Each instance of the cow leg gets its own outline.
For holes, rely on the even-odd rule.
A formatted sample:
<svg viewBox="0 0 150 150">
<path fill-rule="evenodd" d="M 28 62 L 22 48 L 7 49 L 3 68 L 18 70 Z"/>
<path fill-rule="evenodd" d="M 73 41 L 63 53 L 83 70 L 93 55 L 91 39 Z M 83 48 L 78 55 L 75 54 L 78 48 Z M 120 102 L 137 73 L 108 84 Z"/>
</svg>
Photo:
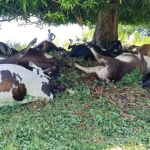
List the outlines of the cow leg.
<svg viewBox="0 0 150 150">
<path fill-rule="evenodd" d="M 19 52 L 17 62 L 16 60 L 16 64 L 18 64 L 19 60 L 23 58 L 27 53 L 31 47 L 31 46 L 35 44 L 37 40 L 37 38 L 34 38 L 29 44 L 26 49 L 22 50 L 23 51 Z"/>
<path fill-rule="evenodd" d="M 105 56 L 101 55 L 98 53 L 96 51 L 93 46 L 89 43 L 86 42 L 85 45 L 90 49 L 97 61 L 97 62 L 101 63 L 105 63 L 103 64 L 108 63 L 110 57 Z"/>
<path fill-rule="evenodd" d="M 143 63 L 141 73 L 145 75 L 147 72 L 147 63 L 144 58 L 143 54 L 139 51 L 138 52 L 138 56 L 141 61 L 142 65 Z"/>
<path fill-rule="evenodd" d="M 85 67 L 81 66 L 76 63 L 75 66 L 79 69 L 87 73 L 88 74 L 92 73 L 96 73 L 98 76 L 98 77 L 104 81 L 106 81 L 106 83 L 109 83 L 111 81 L 107 78 L 108 72 L 108 71 L 107 67 L 102 66 L 90 67 Z"/>
<path fill-rule="evenodd" d="M 26 49 L 32 48 L 30 47 L 32 46 L 37 42 L 37 38 L 34 38 L 28 45 Z"/>
<path fill-rule="evenodd" d="M 98 62 L 102 62 L 100 60 L 102 57 L 102 55 L 101 55 L 95 51 L 96 50 L 92 47 L 87 46 L 92 52 L 94 56 Z"/>
<path fill-rule="evenodd" d="M 87 74 L 92 73 L 96 73 L 96 71 L 100 70 L 101 66 L 91 67 L 85 67 L 81 66 L 76 63 L 75 62 L 75 67 L 76 67 L 81 70 L 87 73 Z"/>
<path fill-rule="evenodd" d="M 116 59 L 115 58 L 111 58 L 112 57 L 104 56 L 99 54 L 99 53 L 97 53 L 93 47 L 88 48 L 91 50 L 94 56 L 94 55 L 98 63 L 99 62 L 100 64 L 105 64 L 107 67 L 111 67 L 112 63 L 115 61 L 116 61 Z M 117 60 L 117 61 L 119 61 Z"/>
</svg>

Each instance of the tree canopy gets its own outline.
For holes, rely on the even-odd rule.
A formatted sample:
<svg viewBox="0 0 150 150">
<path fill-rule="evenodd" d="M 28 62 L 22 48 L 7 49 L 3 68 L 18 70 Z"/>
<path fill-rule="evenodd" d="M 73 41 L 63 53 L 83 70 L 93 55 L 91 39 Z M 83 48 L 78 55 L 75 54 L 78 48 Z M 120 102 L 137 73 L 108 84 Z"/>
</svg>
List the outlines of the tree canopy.
<svg viewBox="0 0 150 150">
<path fill-rule="evenodd" d="M 126 24 L 144 24 L 149 23 L 150 13 L 150 1 L 148 0 L 93 0 L 16 0 L 1 0 L 0 3 L 0 12 L 1 22 L 4 21 L 10 21 L 14 19 L 22 19 L 26 21 L 26 22 L 30 22 L 30 16 L 34 16 L 38 18 L 38 21 L 33 23 L 37 23 L 37 25 L 41 25 L 43 22 L 46 23 L 56 25 L 72 23 L 79 23 L 79 25 L 85 24 L 88 25 L 95 25 L 97 20 L 97 16 L 100 11 L 106 12 L 109 9 L 116 9 L 118 10 L 119 22 Z"/>
<path fill-rule="evenodd" d="M 78 23 L 80 26 L 85 25 L 90 26 L 95 25 L 95 30 L 92 41 L 93 43 L 106 49 L 108 49 L 113 42 L 118 39 L 118 22 L 125 24 L 141 25 L 145 24 L 149 24 L 150 4 L 150 0 L 16 0 L 0 0 L 0 18 L 1 18 L 0 22 L 5 21 L 10 21 L 14 19 L 21 19 L 25 21 L 25 24 L 31 23 L 35 23 L 38 27 L 42 28 L 44 23 L 45 24 L 53 25 L 57 26 L 63 24 L 74 23 Z M 31 16 L 37 17 L 37 21 L 31 22 Z"/>
</svg>

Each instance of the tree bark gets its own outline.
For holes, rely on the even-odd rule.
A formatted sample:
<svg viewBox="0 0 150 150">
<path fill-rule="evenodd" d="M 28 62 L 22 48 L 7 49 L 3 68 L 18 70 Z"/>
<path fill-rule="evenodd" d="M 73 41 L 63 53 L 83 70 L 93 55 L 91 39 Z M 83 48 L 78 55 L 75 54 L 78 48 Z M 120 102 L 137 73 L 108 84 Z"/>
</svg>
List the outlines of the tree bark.
<svg viewBox="0 0 150 150">
<path fill-rule="evenodd" d="M 99 12 L 98 16 L 97 23 L 93 37 L 92 42 L 97 45 L 103 48 L 107 48 L 106 49 L 111 45 L 112 41 L 117 40 L 118 40 L 118 13 L 117 9 L 110 9 L 105 12 Z"/>
</svg>

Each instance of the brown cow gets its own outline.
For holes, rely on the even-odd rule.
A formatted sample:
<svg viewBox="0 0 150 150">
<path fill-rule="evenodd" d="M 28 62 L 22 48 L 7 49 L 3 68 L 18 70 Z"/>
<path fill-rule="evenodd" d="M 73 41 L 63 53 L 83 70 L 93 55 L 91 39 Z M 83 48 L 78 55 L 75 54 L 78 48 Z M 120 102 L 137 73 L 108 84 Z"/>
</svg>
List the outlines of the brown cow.
<svg viewBox="0 0 150 150">
<path fill-rule="evenodd" d="M 59 67 L 60 66 L 68 66 L 68 64 L 64 62 L 59 59 L 57 59 L 57 58 L 50 55 L 44 54 L 43 52 L 30 48 L 30 49 L 26 55 L 21 59 L 18 62 L 18 64 L 25 67 L 26 68 L 31 69 L 27 66 L 29 66 L 29 62 L 31 61 L 39 67 L 43 69 L 45 69 L 49 68 L 51 70 L 51 74 L 53 71 L 54 75 L 54 76 L 58 73 Z"/>
<path fill-rule="evenodd" d="M 130 73 L 133 69 L 138 68 L 143 75 L 145 75 L 147 72 L 147 63 L 144 58 L 142 54 L 139 51 L 139 58 L 137 55 L 131 54 L 128 53 L 128 54 L 125 53 L 115 58 L 107 57 L 108 56 L 103 56 L 97 53 L 94 49 L 90 44 L 86 43 L 87 46 L 92 52 L 99 63 L 104 63 L 105 65 L 105 66 L 87 67 L 83 67 L 77 64 L 75 64 L 76 67 L 86 72 L 87 73 L 96 73 L 100 79 L 105 80 L 107 83 L 113 80 L 116 81 L 120 80 L 126 73 Z"/>
<path fill-rule="evenodd" d="M 54 44 L 52 42 L 46 41 L 42 41 L 42 42 L 35 46 L 34 45 L 34 49 L 44 52 L 49 52 L 55 50 L 62 56 L 65 57 L 69 55 L 69 52 L 62 48 L 63 47 L 58 47 Z"/>
<path fill-rule="evenodd" d="M 34 45 L 35 42 L 36 44 L 37 38 L 36 38 L 32 40 L 27 47 L 27 48 L 20 52 L 12 56 L 2 60 L 0 60 L 0 64 L 18 64 L 19 60 L 23 58 L 27 53 L 31 47 L 33 45 Z"/>
<path fill-rule="evenodd" d="M 59 68 L 59 66 L 68 66 L 68 64 L 64 62 L 59 59 L 57 59 L 57 58 L 50 55 L 44 54 L 44 52 L 39 51 L 32 48 L 30 48 L 28 47 L 27 49 L 23 50 L 15 55 L 5 59 L 1 60 L 0 59 L 0 64 L 18 64 L 28 69 L 32 69 L 29 66 L 29 62 L 31 61 L 39 67 L 43 68 L 41 69 L 45 69 L 49 68 L 50 71 L 46 72 L 48 73 L 52 73 L 50 74 L 56 76 L 58 72 Z M 52 74 L 53 73 L 55 74 Z"/>
<path fill-rule="evenodd" d="M 139 46 L 134 45 L 130 45 L 124 44 L 126 45 L 122 45 L 122 49 L 123 53 L 129 53 L 138 54 L 137 50 L 141 47 Z M 134 49 L 135 49 L 135 50 L 134 51 Z"/>
<path fill-rule="evenodd" d="M 0 60 L 2 60 L 8 58 L 8 57 L 2 54 L 0 54 Z"/>
<path fill-rule="evenodd" d="M 54 43 L 44 40 L 46 41 L 43 41 L 37 45 L 33 47 L 35 48 L 33 49 L 39 50 L 45 52 L 53 51 L 54 50 L 59 51 L 63 51 L 64 49 L 60 47 L 57 47 Z"/>
<path fill-rule="evenodd" d="M 143 45 L 138 49 L 142 54 L 150 57 L 150 44 L 145 44 Z"/>
</svg>

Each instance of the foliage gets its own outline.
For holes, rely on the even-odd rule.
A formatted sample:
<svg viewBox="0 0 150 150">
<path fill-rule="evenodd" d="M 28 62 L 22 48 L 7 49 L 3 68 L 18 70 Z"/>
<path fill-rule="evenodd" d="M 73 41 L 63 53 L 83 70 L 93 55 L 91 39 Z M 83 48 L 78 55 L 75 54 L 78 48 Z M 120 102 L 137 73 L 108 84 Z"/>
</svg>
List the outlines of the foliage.
<svg viewBox="0 0 150 150">
<path fill-rule="evenodd" d="M 139 46 L 140 46 L 144 44 L 149 44 L 150 42 L 150 37 L 148 36 L 144 36 L 141 40 L 140 35 L 140 33 L 136 33 L 135 36 L 135 40 L 131 43 Z"/>
<path fill-rule="evenodd" d="M 145 26 L 141 26 L 127 25 L 129 26 L 125 25 L 119 24 L 118 29 L 119 40 L 120 40 L 122 44 L 126 44 L 133 45 L 133 44 L 139 46 L 144 45 L 142 44 L 150 43 L 150 38 L 149 36 L 145 36 L 142 40 L 140 37 L 140 34 L 144 27 L 145 30 L 146 29 L 148 28 Z M 94 28 L 88 28 L 87 26 L 83 26 L 82 35 L 81 37 L 77 37 L 77 40 L 78 38 L 80 42 L 89 41 L 93 40 L 92 39 L 93 34 L 94 32 Z M 129 42 L 129 37 L 131 34 L 135 34 L 135 38 L 133 42 Z M 64 41 L 64 43 L 63 47 L 66 49 L 68 48 L 69 42 L 70 41 Z"/>
<path fill-rule="evenodd" d="M 63 13 L 57 12 L 53 13 L 52 14 L 49 10 L 47 14 L 45 14 L 44 19 L 48 20 L 46 21 L 50 23 L 53 22 L 54 26 L 56 21 L 57 23 L 59 19 L 61 24 L 63 22 L 64 24 L 66 19 L 67 19 Z M 56 25 L 57 25 L 57 24 L 56 23 Z"/>
<path fill-rule="evenodd" d="M 96 26 L 92 41 L 97 45 L 101 46 L 106 48 L 106 45 L 110 46 L 110 44 L 113 40 L 117 40 L 118 36 L 118 31 L 117 33 L 118 27 L 118 21 L 123 24 L 131 24 L 138 25 L 142 25 L 149 24 L 150 2 L 147 0 L 143 1 L 139 0 L 134 1 L 128 0 L 124 1 L 120 0 L 50 0 L 52 1 L 46 0 L 39 0 L 41 1 L 33 0 L 18 0 L 20 1 L 0 0 L 0 17 L 2 18 L 0 21 L 10 21 L 14 19 L 20 19 L 26 21 L 22 25 L 35 23 L 38 27 L 43 28 L 44 24 L 53 25 L 57 26 L 62 24 L 77 23 L 79 24 L 79 26 L 87 25 L 91 27 Z M 113 21 L 114 26 L 111 31 L 110 29 L 106 35 L 104 30 L 99 31 L 101 27 L 100 26 L 104 23 L 104 27 L 106 23 L 104 19 L 102 23 L 100 23 L 101 14 L 107 14 L 108 13 L 110 18 L 115 20 Z M 38 19 L 32 22 L 32 17 L 36 17 Z M 109 28 L 111 28 L 112 24 L 108 23 Z M 109 16 L 107 15 L 104 18 L 106 19 Z M 115 12 L 115 16 L 111 14 Z M 114 18 L 120 18 L 119 19 Z"/>
<path fill-rule="evenodd" d="M 144 1 L 139 0 L 133 1 L 128 0 L 124 1 L 118 0 L 83 0 L 85 1 L 79 0 L 74 0 L 76 1 L 68 0 L 53 0 L 55 1 L 42 0 L 36 1 L 38 0 L 22 0 L 14 1 L 6 0 L 1 0 L 0 3 L 0 12 L 2 20 L 6 20 L 10 21 L 13 19 L 20 19 L 18 18 L 25 20 L 26 22 L 30 22 L 29 20 L 31 16 L 35 16 L 39 19 L 36 23 L 39 25 L 43 22 L 45 23 L 58 25 L 62 24 L 75 23 L 87 24 L 91 23 L 94 25 L 96 24 L 98 12 L 102 11 L 106 11 L 109 9 L 118 9 L 119 13 L 119 21 L 123 23 L 124 24 L 139 24 L 145 24 L 149 22 L 149 20 L 150 2 L 146 0 Z"/>
<path fill-rule="evenodd" d="M 66 41 L 63 41 L 63 45 L 62 46 L 65 50 L 70 51 L 68 48 L 68 47 L 70 43 L 68 40 L 64 40 Z"/>
<path fill-rule="evenodd" d="M 141 74 L 139 69 L 134 69 L 130 74 L 128 73 L 123 77 L 122 78 L 122 79 L 115 84 L 119 87 L 128 86 L 134 87 L 138 87 L 142 86 L 140 85 L 142 81 L 143 77 L 143 75 Z"/>
<path fill-rule="evenodd" d="M 27 45 L 25 44 L 21 45 L 20 43 L 8 41 L 6 43 L 10 48 L 14 48 L 16 50 L 20 51 L 27 47 Z"/>
<path fill-rule="evenodd" d="M 82 35 L 82 37 L 78 37 L 79 41 L 84 41 L 82 42 L 88 41 L 92 41 L 92 37 L 94 32 L 94 28 L 88 28 L 87 26 L 83 26 Z"/>
<path fill-rule="evenodd" d="M 150 39 L 150 37 L 146 36 L 142 39 L 140 38 L 140 34 L 142 30 L 143 32 L 143 29 L 147 29 L 149 27 L 145 26 L 137 26 L 125 25 L 119 24 L 118 31 L 120 41 L 121 39 L 122 44 L 127 44 L 132 45 L 134 44 L 140 46 L 144 44 L 149 43 Z M 135 38 L 133 42 L 129 42 L 128 39 L 129 41 L 129 36 L 132 34 L 136 35 L 135 36 Z"/>
</svg>

